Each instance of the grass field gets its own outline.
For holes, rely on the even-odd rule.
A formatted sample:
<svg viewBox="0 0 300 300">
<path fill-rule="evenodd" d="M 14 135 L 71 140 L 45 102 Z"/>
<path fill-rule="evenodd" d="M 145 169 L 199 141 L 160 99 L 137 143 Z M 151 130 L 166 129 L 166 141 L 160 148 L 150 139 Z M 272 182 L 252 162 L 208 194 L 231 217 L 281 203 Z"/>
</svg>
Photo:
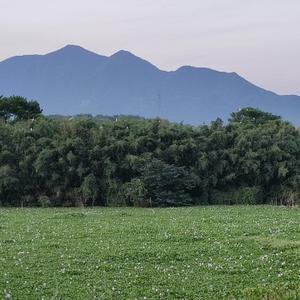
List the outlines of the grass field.
<svg viewBox="0 0 300 300">
<path fill-rule="evenodd" d="M 162 209 L 106 208 L 86 209 L 0 209 L 0 298 L 15 299 L 263 299 L 300 299 L 300 210 L 263 206 L 246 207 L 209 207 Z"/>
</svg>

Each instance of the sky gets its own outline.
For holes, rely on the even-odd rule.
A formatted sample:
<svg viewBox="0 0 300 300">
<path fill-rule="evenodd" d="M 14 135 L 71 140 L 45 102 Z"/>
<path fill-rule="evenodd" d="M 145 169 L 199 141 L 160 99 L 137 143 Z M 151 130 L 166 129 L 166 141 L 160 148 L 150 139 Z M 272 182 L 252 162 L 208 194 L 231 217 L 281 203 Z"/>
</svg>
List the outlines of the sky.
<svg viewBox="0 0 300 300">
<path fill-rule="evenodd" d="M 15 55 L 32 54 L 45 54 L 69 44 L 75 44 L 104 55 L 110 55 L 122 49 L 127 50 L 151 62 L 163 70 L 174 70 L 183 65 L 191 65 L 199 67 L 207 67 L 218 70 L 238 73 L 253 83 L 281 94 L 300 94 L 300 0 L 25 0 L 0 0 L 0 61 Z"/>
</svg>

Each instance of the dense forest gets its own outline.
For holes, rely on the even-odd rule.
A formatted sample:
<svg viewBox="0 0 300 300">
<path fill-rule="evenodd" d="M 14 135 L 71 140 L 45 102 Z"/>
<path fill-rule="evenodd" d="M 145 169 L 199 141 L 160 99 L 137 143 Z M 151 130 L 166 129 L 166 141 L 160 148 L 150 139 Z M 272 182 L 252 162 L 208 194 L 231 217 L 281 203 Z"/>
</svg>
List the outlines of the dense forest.
<svg viewBox="0 0 300 300">
<path fill-rule="evenodd" d="M 129 206 L 154 207 L 218 204 L 259 204 L 294 205 L 299 204 L 300 178 L 300 133 L 294 126 L 277 116 L 251 108 L 245 108 L 232 114 L 230 119 L 224 123 L 220 118 L 208 125 L 193 126 L 171 123 L 165 120 L 122 116 L 97 118 L 87 115 L 76 117 L 44 117 L 38 103 L 21 97 L 0 97 L 0 205 L 7 206 Z"/>
</svg>

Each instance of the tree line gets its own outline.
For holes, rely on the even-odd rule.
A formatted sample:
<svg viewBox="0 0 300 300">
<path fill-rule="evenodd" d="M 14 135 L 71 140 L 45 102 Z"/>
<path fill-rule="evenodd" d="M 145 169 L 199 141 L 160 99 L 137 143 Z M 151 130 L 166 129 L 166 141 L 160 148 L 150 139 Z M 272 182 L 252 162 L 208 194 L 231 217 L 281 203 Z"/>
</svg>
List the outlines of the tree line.
<svg viewBox="0 0 300 300">
<path fill-rule="evenodd" d="M 83 116 L 75 118 L 44 117 L 37 102 L 33 102 L 21 97 L 0 97 L 0 205 L 7 206 L 123 206 L 154 207 L 225 204 L 267 204 L 294 205 L 299 203 L 300 177 L 300 133 L 294 126 L 277 116 L 252 108 L 245 108 L 232 114 L 230 119 L 225 124 L 220 118 L 208 125 L 194 126 L 173 123 L 160 119 L 147 119 L 123 116 L 112 118 L 94 118 L 90 116 Z"/>
</svg>

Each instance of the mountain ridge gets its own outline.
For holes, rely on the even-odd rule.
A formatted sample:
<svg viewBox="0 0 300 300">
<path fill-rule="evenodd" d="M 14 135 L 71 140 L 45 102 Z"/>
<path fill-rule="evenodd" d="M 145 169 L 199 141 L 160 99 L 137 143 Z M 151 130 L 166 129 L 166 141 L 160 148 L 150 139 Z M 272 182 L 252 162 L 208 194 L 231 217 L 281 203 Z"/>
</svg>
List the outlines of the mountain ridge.
<svg viewBox="0 0 300 300">
<path fill-rule="evenodd" d="M 0 62 L 0 94 L 8 95 L 17 94 L 39 101 L 46 114 L 72 114 L 85 113 L 114 115 L 119 114 L 139 115 L 143 117 L 160 117 L 169 119 L 173 121 L 195 124 L 212 121 L 218 117 L 227 120 L 231 112 L 246 106 L 256 107 L 277 114 L 294 123 L 299 124 L 297 112 L 300 112 L 300 97 L 296 95 L 280 95 L 257 86 L 253 84 L 235 72 L 224 72 L 202 67 L 182 66 L 173 71 L 163 71 L 151 63 L 125 50 L 120 50 L 109 56 L 101 55 L 76 45 L 68 45 L 62 48 L 43 55 L 36 54 L 32 55 L 14 56 Z"/>
</svg>

